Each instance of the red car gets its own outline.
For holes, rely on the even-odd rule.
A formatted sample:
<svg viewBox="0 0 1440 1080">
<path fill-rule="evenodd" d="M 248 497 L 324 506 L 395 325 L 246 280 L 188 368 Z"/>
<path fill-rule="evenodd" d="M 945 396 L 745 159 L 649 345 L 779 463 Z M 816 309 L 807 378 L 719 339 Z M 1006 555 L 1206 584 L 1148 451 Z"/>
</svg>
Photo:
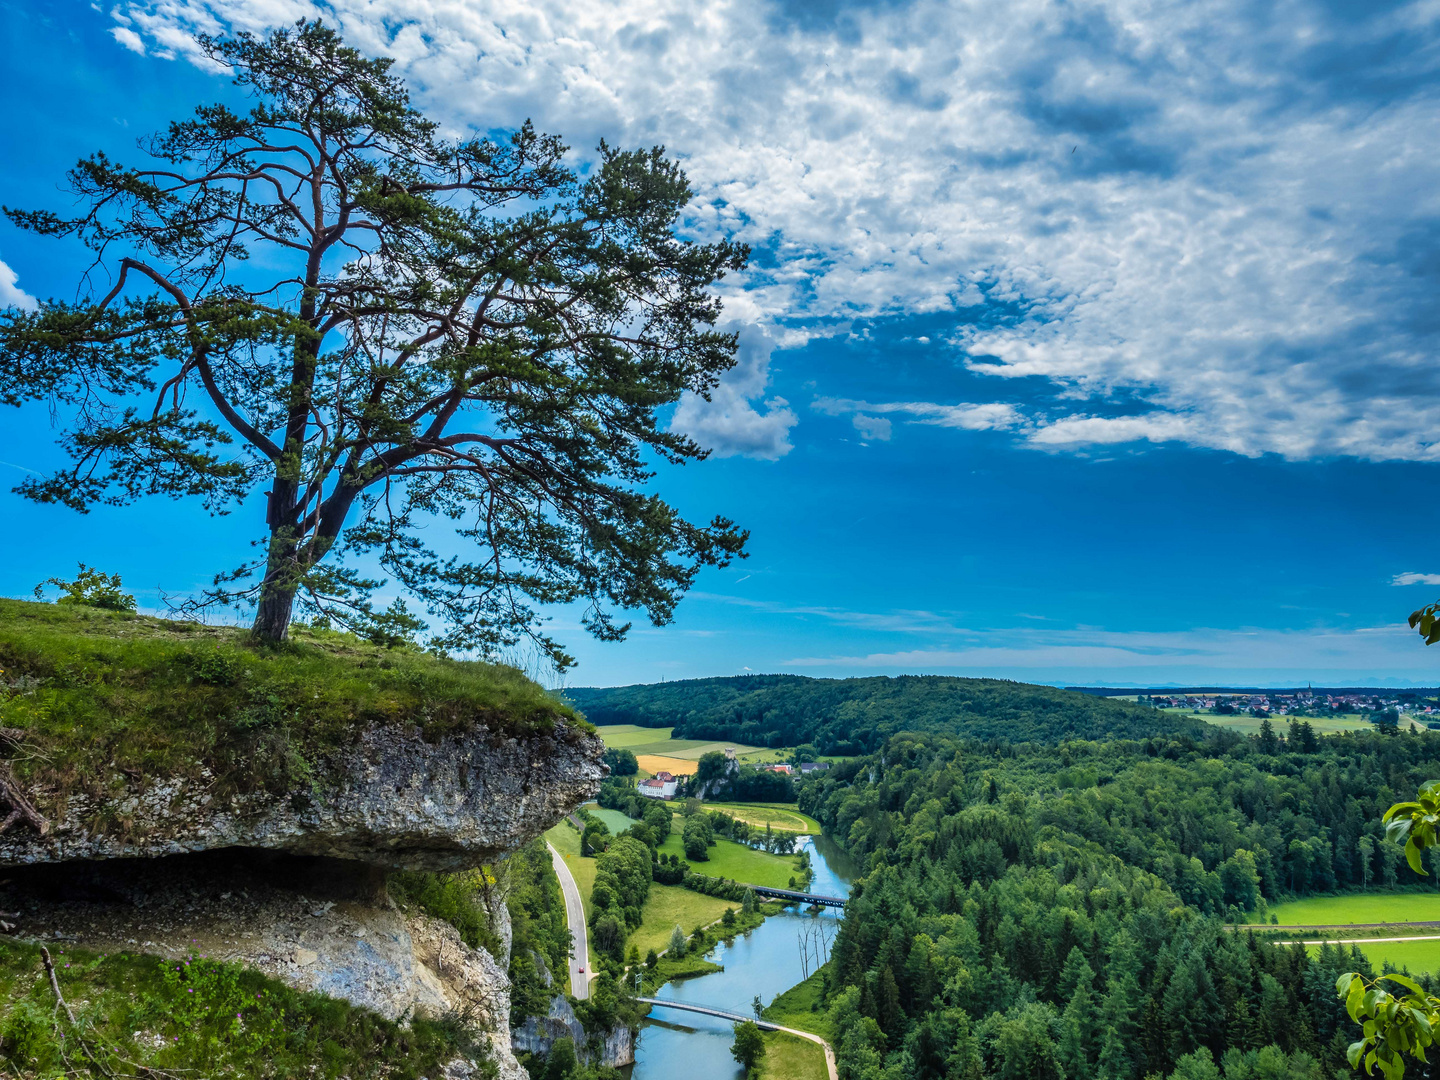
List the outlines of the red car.
<svg viewBox="0 0 1440 1080">
<path fill-rule="evenodd" d="M 579 969 L 578 967 L 578 973 L 582 973 L 582 975 L 585 971 L 584 967 L 580 967 Z"/>
</svg>

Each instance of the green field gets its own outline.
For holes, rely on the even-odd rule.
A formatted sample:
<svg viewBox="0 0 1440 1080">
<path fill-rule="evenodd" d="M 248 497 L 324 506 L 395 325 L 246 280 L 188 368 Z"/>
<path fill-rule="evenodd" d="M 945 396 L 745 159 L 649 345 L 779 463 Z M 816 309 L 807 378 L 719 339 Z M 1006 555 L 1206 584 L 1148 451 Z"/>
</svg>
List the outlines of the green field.
<svg viewBox="0 0 1440 1080">
<path fill-rule="evenodd" d="M 642 957 L 652 948 L 659 952 L 667 948 L 674 926 L 679 924 L 688 936 L 698 927 L 707 925 L 719 919 L 727 908 L 738 909 L 739 905 L 720 899 L 704 895 L 682 887 L 652 884 L 642 911 L 642 925 L 629 937 L 629 943 L 637 946 Z"/>
<path fill-rule="evenodd" d="M 823 1050 L 819 1045 L 802 1038 L 782 1032 L 765 1032 L 764 1037 L 766 1052 L 759 1065 L 759 1075 L 765 1080 L 826 1080 L 828 1074 Z"/>
<path fill-rule="evenodd" d="M 1397 893 L 1382 892 L 1368 893 L 1354 893 L 1313 897 L 1273 906 L 1270 911 L 1282 926 L 1302 926 L 1331 924 L 1440 921 L 1440 891 Z"/>
<path fill-rule="evenodd" d="M 636 823 L 636 820 L 629 817 L 620 811 L 601 807 L 595 803 L 588 803 L 583 806 L 589 813 L 603 822 L 613 835 L 619 835 Z"/>
<path fill-rule="evenodd" d="M 823 830 L 815 820 L 783 804 L 765 804 L 706 802 L 705 808 L 723 812 L 732 817 L 762 828 L 769 823 L 774 829 L 811 834 L 818 834 Z"/>
<path fill-rule="evenodd" d="M 728 747 L 734 748 L 742 758 L 752 754 L 773 753 L 765 749 L 732 742 L 720 742 L 708 740 L 687 740 L 670 738 L 673 728 L 646 728 L 635 725 L 611 725 L 598 727 L 597 731 L 608 748 L 630 750 L 637 755 L 647 754 L 697 760 L 707 752 L 722 752 Z"/>
<path fill-rule="evenodd" d="M 815 972 L 807 979 L 777 996 L 764 1010 L 764 1019 L 786 1026 L 815 1033 L 829 1040 L 834 1040 L 828 1024 L 828 1014 L 823 1006 L 824 975 L 822 969 Z"/>
<path fill-rule="evenodd" d="M 1246 714 L 1225 716 L 1183 708 L 1167 708 L 1160 711 L 1176 715 L 1189 716 L 1213 725 L 1247 734 L 1258 734 L 1261 728 L 1262 719 Z M 1318 734 L 1324 735 L 1337 734 L 1349 731 L 1376 731 L 1370 720 L 1370 714 L 1361 714 L 1345 714 L 1329 717 L 1295 717 L 1309 723 Z M 1271 724 L 1277 735 L 1283 738 L 1286 734 L 1291 716 L 1270 716 Z M 1407 717 L 1401 721 L 1401 727 L 1419 730 L 1425 729 L 1425 724 Z"/>
<path fill-rule="evenodd" d="M 692 871 L 706 876 L 728 878 L 741 882 L 775 888 L 786 888 L 790 878 L 799 874 L 794 857 L 772 855 L 726 839 L 717 839 L 716 845 L 708 849 L 709 861 L 686 860 L 680 834 L 681 824 L 677 818 L 675 827 L 668 838 L 657 850 L 664 855 L 674 854 L 690 863 Z"/>
</svg>

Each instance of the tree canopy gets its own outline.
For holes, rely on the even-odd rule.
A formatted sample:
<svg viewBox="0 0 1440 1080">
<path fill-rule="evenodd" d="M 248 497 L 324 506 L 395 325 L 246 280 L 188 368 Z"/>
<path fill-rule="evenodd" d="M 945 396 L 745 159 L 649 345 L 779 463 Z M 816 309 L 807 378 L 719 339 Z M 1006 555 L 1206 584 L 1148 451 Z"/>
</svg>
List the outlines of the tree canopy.
<svg viewBox="0 0 1440 1080">
<path fill-rule="evenodd" d="M 407 635 L 421 624 L 401 603 L 376 610 L 377 566 L 443 623 L 443 645 L 491 652 L 530 636 L 557 665 L 570 662 L 559 643 L 540 632 L 535 604 L 583 603 L 586 628 L 606 640 L 626 634 L 617 611 L 642 610 L 657 624 L 667 621 L 699 569 L 741 555 L 746 534 L 726 518 L 695 526 L 646 488 L 653 459 L 680 464 L 706 455 L 688 436 L 662 429 L 656 412 L 688 391 L 705 396 L 735 360 L 736 336 L 714 329 L 722 307 L 710 287 L 748 260 L 742 244 L 685 242 L 676 231 L 692 190 L 662 148 L 628 151 L 601 144 L 593 169 L 577 174 L 560 140 L 525 125 L 508 136 L 447 138 L 412 106 L 388 59 L 365 58 L 318 21 L 257 36 L 199 37 L 201 51 L 231 72 L 249 110 L 211 103 L 142 143 L 139 166 L 94 153 L 68 174 L 78 213 L 6 209 L 19 228 L 81 242 L 94 260 L 80 277 L 80 300 L 0 313 L 0 403 L 46 402 L 73 417 L 61 440 L 72 464 L 17 491 L 82 511 L 150 496 L 193 497 L 218 514 L 263 490 L 264 521 L 251 556 L 219 573 L 205 602 L 254 601 L 258 636 L 284 638 L 297 600 L 314 613 L 367 632 Z M 454 540 L 433 540 L 425 525 L 451 524 Z"/>
<path fill-rule="evenodd" d="M 1050 687 L 999 680 L 933 676 L 917 676 L 820 679 L 789 675 L 757 675 L 688 680 L 618 687 L 566 689 L 566 697 L 596 725 L 629 723 L 650 727 L 672 727 L 676 739 L 731 740 L 752 745 L 791 746 L 807 743 L 823 755 L 873 752 L 889 735 L 902 731 L 931 731 L 980 738 L 1051 742 L 1069 738 L 1142 737 L 1158 734 L 1200 734 L 1203 722 L 1116 700 Z"/>
</svg>

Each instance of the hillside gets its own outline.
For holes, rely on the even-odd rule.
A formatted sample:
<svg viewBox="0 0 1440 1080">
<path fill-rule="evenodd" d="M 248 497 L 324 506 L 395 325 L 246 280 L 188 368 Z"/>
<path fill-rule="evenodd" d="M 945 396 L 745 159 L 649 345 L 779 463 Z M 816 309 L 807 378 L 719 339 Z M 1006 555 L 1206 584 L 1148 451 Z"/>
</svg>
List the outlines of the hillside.
<svg viewBox="0 0 1440 1080">
<path fill-rule="evenodd" d="M 1143 738 L 1153 734 L 1201 733 L 1204 724 L 1135 705 L 1052 687 L 997 680 L 936 676 L 916 676 L 821 679 L 790 675 L 754 675 L 603 688 L 572 688 L 564 696 L 595 725 L 630 723 L 650 727 L 674 727 L 673 738 L 722 739 L 768 746 L 814 744 L 821 753 L 848 754 L 874 751 L 888 735 L 900 731 L 933 732 L 981 739 L 1002 738 L 1014 741 L 1053 742 L 1068 738 Z"/>
</svg>

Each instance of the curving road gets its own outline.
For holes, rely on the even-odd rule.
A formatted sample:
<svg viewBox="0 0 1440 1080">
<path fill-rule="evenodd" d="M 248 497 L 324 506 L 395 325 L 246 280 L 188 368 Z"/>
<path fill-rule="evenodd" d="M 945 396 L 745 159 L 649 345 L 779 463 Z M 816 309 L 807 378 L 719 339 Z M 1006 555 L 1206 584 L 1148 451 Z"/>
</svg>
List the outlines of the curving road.
<svg viewBox="0 0 1440 1080">
<path fill-rule="evenodd" d="M 588 942 L 586 920 L 580 891 L 560 852 L 548 840 L 546 845 L 552 855 L 552 861 L 565 901 L 567 922 L 572 935 L 572 949 L 569 965 L 569 976 L 572 995 L 578 999 L 587 999 L 590 975 L 583 970 L 588 965 Z"/>
</svg>

